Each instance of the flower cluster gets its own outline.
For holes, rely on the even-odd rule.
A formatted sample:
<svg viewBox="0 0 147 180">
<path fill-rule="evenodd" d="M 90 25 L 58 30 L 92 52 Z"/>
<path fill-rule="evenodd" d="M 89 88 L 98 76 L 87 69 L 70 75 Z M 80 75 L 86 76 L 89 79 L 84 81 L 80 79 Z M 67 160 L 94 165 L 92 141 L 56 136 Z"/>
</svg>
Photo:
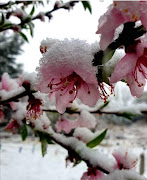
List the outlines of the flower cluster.
<svg viewBox="0 0 147 180">
<path fill-rule="evenodd" d="M 145 28 L 147 28 L 147 20 L 146 22 L 147 15 L 146 10 L 147 6 L 147 2 L 143 1 L 128 1 L 126 4 L 126 1 L 114 1 L 112 5 L 111 5 L 106 13 L 100 17 L 99 22 L 98 29 L 96 33 L 101 35 L 100 45 L 102 50 L 106 50 L 104 49 L 112 42 L 116 28 L 122 24 L 128 22 L 135 22 L 141 20 L 142 23 Z"/>
<path fill-rule="evenodd" d="M 136 42 L 132 45 L 127 48 L 127 52 L 125 56 L 119 61 L 115 67 L 114 71 L 111 75 L 110 81 L 111 83 L 115 83 L 125 78 L 126 78 L 128 84 L 132 95 L 138 97 L 138 98 L 141 97 L 146 83 L 145 79 L 147 79 L 147 44 L 146 37 L 142 37 L 144 38 Z"/>
</svg>

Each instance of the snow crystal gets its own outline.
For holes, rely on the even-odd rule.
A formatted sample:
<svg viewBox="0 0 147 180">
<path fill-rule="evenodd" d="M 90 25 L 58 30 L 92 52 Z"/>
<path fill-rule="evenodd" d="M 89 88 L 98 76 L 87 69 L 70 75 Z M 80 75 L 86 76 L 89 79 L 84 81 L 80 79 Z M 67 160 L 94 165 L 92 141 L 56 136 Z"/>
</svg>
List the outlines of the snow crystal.
<svg viewBox="0 0 147 180">
<path fill-rule="evenodd" d="M 41 131 L 44 131 L 44 129 L 48 129 L 50 125 L 50 120 L 47 116 L 45 112 L 43 112 L 43 114 L 39 117 L 37 119 L 33 119 L 29 120 L 34 124 L 34 129 Z"/>
<path fill-rule="evenodd" d="M 132 170 L 117 170 L 113 172 L 103 178 L 103 180 L 146 180 L 146 178 L 143 178 L 145 177 L 139 175 L 136 171 Z"/>
<path fill-rule="evenodd" d="M 26 112 L 26 107 L 28 103 L 26 102 L 17 102 L 16 105 L 16 110 L 12 116 L 13 119 L 17 120 L 18 124 L 22 124 L 22 120 L 26 117 L 26 114 L 27 110 Z"/>
<path fill-rule="evenodd" d="M 57 41 L 57 42 L 53 44 L 53 40 L 49 39 L 46 41 L 41 42 L 44 44 L 49 44 L 48 46 L 50 47 L 47 52 L 43 54 L 43 56 L 40 60 L 40 68 L 37 68 L 38 74 L 38 76 L 37 81 L 41 81 L 44 79 L 43 78 L 39 71 L 46 63 L 46 67 L 48 70 L 48 74 L 51 74 L 52 76 L 48 78 L 48 84 L 52 78 L 52 77 L 56 77 L 61 76 L 63 69 L 69 69 L 71 72 L 74 71 L 80 76 L 83 80 L 92 84 L 97 82 L 96 77 L 94 78 L 93 74 L 96 74 L 97 68 L 92 66 L 93 55 L 92 52 L 90 44 L 83 40 L 75 39 L 70 40 L 66 39 L 63 41 Z"/>
<path fill-rule="evenodd" d="M 94 115 L 93 115 L 89 112 L 85 110 L 82 110 L 80 116 L 79 121 L 80 123 L 80 127 L 83 127 L 94 128 L 96 124 L 96 119 Z"/>
<path fill-rule="evenodd" d="M 92 131 L 85 127 L 79 127 L 75 129 L 73 136 L 79 139 L 79 140 L 83 140 L 82 141 L 87 143 L 88 142 L 95 138 L 97 135 L 98 137 L 99 132 L 97 132 L 93 133 Z"/>
<path fill-rule="evenodd" d="M 19 88 L 12 90 L 8 92 L 4 90 L 1 90 L 0 93 L 1 100 L 3 101 L 15 96 L 24 92 L 25 90 L 23 87 L 19 87 Z"/>
<path fill-rule="evenodd" d="M 36 73 L 32 72 L 34 73 L 28 73 L 26 72 L 22 74 L 22 78 L 21 76 L 23 82 L 26 81 L 30 83 L 31 87 L 31 89 L 33 89 L 35 85 L 36 79 Z"/>
<path fill-rule="evenodd" d="M 53 45 L 56 45 L 54 44 L 60 41 L 57 39 L 46 38 L 46 40 L 41 41 L 40 49 L 41 53 L 46 53 L 44 52 L 48 51 L 49 48 L 53 47 Z"/>
</svg>

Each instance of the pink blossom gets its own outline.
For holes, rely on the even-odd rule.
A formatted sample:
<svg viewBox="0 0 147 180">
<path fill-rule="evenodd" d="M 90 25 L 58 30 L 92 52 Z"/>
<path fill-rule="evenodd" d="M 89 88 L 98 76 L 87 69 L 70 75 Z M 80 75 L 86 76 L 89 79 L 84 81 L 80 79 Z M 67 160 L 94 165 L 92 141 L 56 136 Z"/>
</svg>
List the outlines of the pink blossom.
<svg viewBox="0 0 147 180">
<path fill-rule="evenodd" d="M 110 5 L 108 10 L 105 14 L 100 17 L 99 22 L 98 29 L 96 33 L 99 34 L 101 34 L 100 46 L 102 50 L 105 50 L 110 43 L 112 42 L 116 28 L 122 24 L 128 22 L 135 22 L 139 20 L 141 20 L 142 23 L 147 30 L 147 20 L 146 22 L 147 16 L 146 10 L 147 8 L 147 2 L 143 1 L 114 1 L 112 5 Z"/>
<path fill-rule="evenodd" d="M 20 125 L 18 123 L 15 119 L 12 119 L 7 125 L 5 128 L 5 130 L 12 130 L 13 133 L 15 133 L 15 130 L 19 128 Z"/>
<path fill-rule="evenodd" d="M 43 22 L 45 22 L 45 16 L 43 12 L 41 12 L 38 14 L 38 18 Z"/>
<path fill-rule="evenodd" d="M 122 148 L 119 149 L 114 151 L 113 154 L 114 157 L 117 162 L 117 164 L 115 168 L 118 169 L 131 169 L 135 167 L 137 163 L 138 159 L 133 153 L 129 152 Z"/>
<path fill-rule="evenodd" d="M 59 119 L 56 124 L 56 126 L 55 124 L 56 130 L 57 132 L 61 132 L 62 130 L 66 132 L 67 133 L 68 133 L 73 129 L 77 127 L 78 127 L 79 123 L 78 125 L 78 120 L 77 119 L 75 120 L 70 120 L 63 116 L 60 118 Z"/>
<path fill-rule="evenodd" d="M 82 110 L 79 117 L 78 118 L 78 124 L 79 126 L 77 127 L 86 127 L 90 129 L 94 128 L 96 125 L 96 120 L 95 116 L 90 113 L 89 111 L 83 110 Z"/>
<path fill-rule="evenodd" d="M 91 48 L 91 46 L 84 41 L 77 40 L 73 39 L 74 40 L 69 40 L 65 39 L 64 41 L 59 41 L 55 42 L 52 46 L 46 46 L 45 45 L 46 49 L 42 48 L 43 56 L 40 61 L 40 68 L 38 68 L 38 75 L 36 88 L 44 93 L 54 93 L 56 100 L 56 107 L 59 112 L 63 114 L 66 109 L 66 107 L 76 99 L 76 97 L 80 99 L 83 103 L 90 106 L 94 106 L 100 97 L 98 89 L 98 85 L 96 77 L 96 67 L 92 67 L 93 54 Z"/>
<path fill-rule="evenodd" d="M 138 98 L 141 97 L 142 94 L 144 89 L 145 83 L 146 85 L 145 79 L 147 79 L 147 41 L 143 40 L 140 42 L 139 40 L 135 45 L 134 43 L 134 47 L 128 47 L 128 52 L 116 65 L 113 73 L 111 74 L 110 83 L 115 83 L 118 81 L 124 79 L 122 78 L 126 78 L 128 84 L 132 95 L 138 97 Z"/>
<path fill-rule="evenodd" d="M 26 118 L 27 120 L 32 119 L 37 119 L 41 114 L 42 116 L 43 112 L 41 108 L 42 104 L 42 103 L 40 99 L 32 98 L 33 99 L 29 99 L 29 103 L 27 107 L 27 111 L 28 109 L 26 116 Z"/>
<path fill-rule="evenodd" d="M 64 116 L 61 116 L 57 122 L 55 126 L 57 131 L 58 132 L 62 131 L 62 130 L 66 132 L 67 133 L 68 133 L 73 129 L 78 128 L 76 127 L 81 127 L 94 128 L 96 124 L 96 120 L 94 116 L 87 111 L 85 110 L 83 110 L 79 116 L 75 119 L 73 120 L 69 119 Z"/>
<path fill-rule="evenodd" d="M 82 177 L 81 176 L 81 180 L 102 180 L 104 176 L 105 175 L 101 172 L 93 168 L 88 168 L 88 171 L 84 173 Z"/>
<path fill-rule="evenodd" d="M 18 8 L 11 14 L 16 17 L 17 17 L 21 20 L 24 20 L 27 16 L 31 18 L 31 16 L 26 14 L 27 13 L 20 8 Z"/>
<path fill-rule="evenodd" d="M 9 75 L 7 74 L 9 73 L 4 73 L 1 78 L 1 86 L 0 91 L 4 91 L 9 92 L 12 90 L 14 90 L 18 88 L 19 86 L 19 85 L 16 79 L 11 79 Z M 16 103 L 15 102 L 11 102 L 9 103 L 12 109 L 12 110 L 16 110 Z"/>
</svg>

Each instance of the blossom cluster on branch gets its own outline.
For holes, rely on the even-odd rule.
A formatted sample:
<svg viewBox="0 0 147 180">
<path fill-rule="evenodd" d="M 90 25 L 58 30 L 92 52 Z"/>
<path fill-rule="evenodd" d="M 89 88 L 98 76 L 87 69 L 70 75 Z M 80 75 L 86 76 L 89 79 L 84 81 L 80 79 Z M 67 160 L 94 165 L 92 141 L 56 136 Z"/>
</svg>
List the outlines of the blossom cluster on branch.
<svg viewBox="0 0 147 180">
<path fill-rule="evenodd" d="M 129 151 L 125 149 L 119 149 L 114 151 L 110 158 L 99 152 L 98 149 L 94 149 L 105 137 L 107 130 L 106 128 L 101 134 L 90 131 L 95 129 L 96 123 L 95 113 L 103 114 L 101 113 L 115 114 L 119 116 L 128 116 L 127 112 L 109 112 L 105 110 L 109 104 L 109 96 L 115 93 L 115 86 L 118 81 L 122 81 L 128 85 L 132 96 L 139 97 L 142 95 L 147 77 L 147 44 L 146 27 L 147 29 L 146 18 L 147 14 L 146 9 L 147 3 L 143 1 L 114 1 L 105 14 L 100 17 L 97 33 L 101 34 L 101 38 L 100 43 L 96 42 L 90 45 L 85 41 L 77 39 L 66 40 L 62 40 L 48 38 L 42 41 L 40 47 L 40 51 L 42 54 L 39 65 L 36 69 L 37 74 L 30 74 L 24 73 L 14 80 L 6 73 L 2 74 L 0 89 L 0 119 L 3 120 L 5 116 L 5 107 L 9 107 L 13 111 L 10 122 L 6 125 L 6 130 L 11 130 L 14 132 L 20 127 L 23 141 L 27 136 L 27 129 L 29 126 L 40 139 L 42 146 L 42 154 L 45 155 L 47 144 L 52 143 L 56 143 L 60 145 L 68 151 L 68 156 L 66 160 L 72 162 L 75 166 L 83 160 L 87 165 L 87 172 L 84 173 L 80 180 L 127 180 L 131 179 L 136 180 L 144 180 L 145 178 L 137 173 L 134 169 L 137 163 L 137 157 Z M 25 18 L 20 10 L 16 10 L 13 15 L 21 19 L 21 26 Z M 123 56 L 117 56 L 121 49 Z M 5 9 L 9 3 L 2 6 Z M 118 27 L 123 26 L 119 32 Z M 2 26 L 2 31 L 7 29 Z M 145 112 L 145 109 L 140 109 L 140 111 Z M 58 116 L 54 116 L 55 111 Z M 60 7 L 54 7 L 55 10 Z M 143 107 L 147 108 L 147 104 Z M 53 116 L 54 120 L 49 116 Z M 102 106 L 102 100 L 104 103 Z"/>
</svg>

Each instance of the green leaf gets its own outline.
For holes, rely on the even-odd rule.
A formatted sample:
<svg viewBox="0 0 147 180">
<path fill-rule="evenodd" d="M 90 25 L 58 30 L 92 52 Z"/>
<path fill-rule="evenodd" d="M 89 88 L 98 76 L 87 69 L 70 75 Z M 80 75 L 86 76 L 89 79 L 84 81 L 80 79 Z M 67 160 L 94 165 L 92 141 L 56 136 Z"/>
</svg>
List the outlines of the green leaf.
<svg viewBox="0 0 147 180">
<path fill-rule="evenodd" d="M 30 13 L 31 17 L 33 15 L 35 11 L 35 7 L 33 6 L 31 11 Z"/>
<path fill-rule="evenodd" d="M 1 20 L 0 24 L 3 25 L 5 22 L 5 18 L 3 13 L 2 12 Z"/>
<path fill-rule="evenodd" d="M 28 133 L 26 125 L 23 125 L 22 129 L 21 127 L 21 136 L 23 141 L 27 138 L 28 134 Z"/>
<path fill-rule="evenodd" d="M 24 40 L 29 43 L 29 42 L 27 37 L 24 33 L 20 32 L 19 33 Z"/>
<path fill-rule="evenodd" d="M 47 146 L 48 144 L 45 138 L 43 136 L 41 139 L 41 146 L 42 156 L 44 157 L 47 152 Z"/>
<path fill-rule="evenodd" d="M 98 82 L 104 82 L 109 85 L 110 85 L 110 83 L 108 77 L 107 78 L 106 73 L 103 66 L 98 66 L 98 72 L 97 76 Z M 100 68 L 99 69 L 99 67 L 100 67 Z"/>
<path fill-rule="evenodd" d="M 131 113 L 125 112 L 121 114 L 121 116 L 130 120 L 132 120 L 132 117 L 137 115 Z"/>
<path fill-rule="evenodd" d="M 28 26 L 29 24 L 30 33 L 33 38 L 33 27 L 29 22 Z"/>
<path fill-rule="evenodd" d="M 82 161 L 80 158 L 79 160 L 75 161 L 73 165 L 73 167 L 74 167 L 81 163 Z"/>
<path fill-rule="evenodd" d="M 108 101 L 104 103 L 100 108 L 100 110 L 101 110 L 106 107 L 109 103 L 111 101 Z"/>
<path fill-rule="evenodd" d="M 102 64 L 104 64 L 109 61 L 112 57 L 115 51 L 116 50 L 113 50 L 109 48 L 108 48 L 104 51 L 104 55 L 102 59 Z"/>
<path fill-rule="evenodd" d="M 46 137 L 46 140 L 48 144 L 54 144 L 54 142 L 48 137 Z"/>
<path fill-rule="evenodd" d="M 99 135 L 95 138 L 89 142 L 87 143 L 87 147 L 92 148 L 100 144 L 103 139 L 104 139 L 107 132 L 107 129 L 105 130 Z"/>
<path fill-rule="evenodd" d="M 92 15 L 92 9 L 89 1 L 81 1 L 81 3 L 82 3 L 85 10 L 86 10 L 87 8 Z"/>
<path fill-rule="evenodd" d="M 4 24 L 3 27 L 3 28 L 7 28 L 12 26 L 12 24 L 10 23 L 6 23 L 8 24 Z"/>
</svg>

